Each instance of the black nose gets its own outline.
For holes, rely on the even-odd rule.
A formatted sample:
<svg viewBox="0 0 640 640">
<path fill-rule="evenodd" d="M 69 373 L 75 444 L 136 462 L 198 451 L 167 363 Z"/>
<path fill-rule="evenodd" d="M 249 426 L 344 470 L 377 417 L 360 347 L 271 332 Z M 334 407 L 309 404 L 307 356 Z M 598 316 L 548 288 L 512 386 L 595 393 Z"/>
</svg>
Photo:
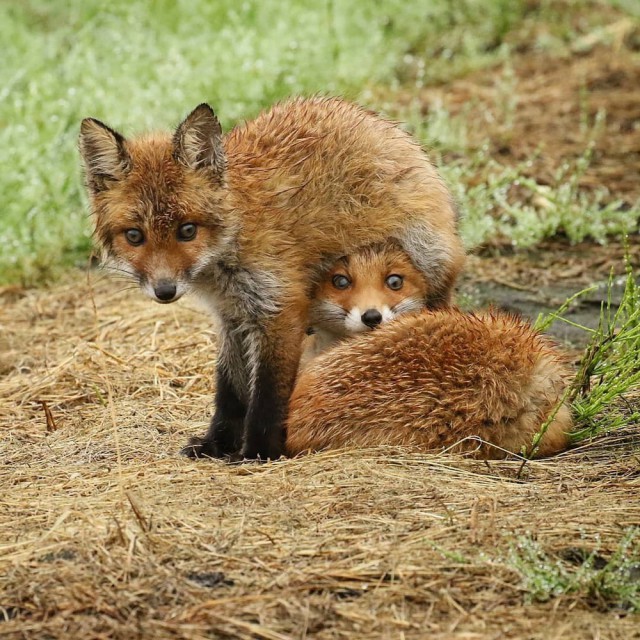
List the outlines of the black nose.
<svg viewBox="0 0 640 640">
<path fill-rule="evenodd" d="M 170 301 L 175 297 L 177 289 L 175 283 L 168 281 L 159 281 L 157 285 L 154 288 L 154 292 L 156 296 L 159 300 L 166 301 Z"/>
<path fill-rule="evenodd" d="M 369 327 L 373 328 L 380 324 L 382 320 L 382 315 L 378 310 L 374 309 L 369 309 L 362 314 L 361 319 L 364 324 Z"/>
</svg>

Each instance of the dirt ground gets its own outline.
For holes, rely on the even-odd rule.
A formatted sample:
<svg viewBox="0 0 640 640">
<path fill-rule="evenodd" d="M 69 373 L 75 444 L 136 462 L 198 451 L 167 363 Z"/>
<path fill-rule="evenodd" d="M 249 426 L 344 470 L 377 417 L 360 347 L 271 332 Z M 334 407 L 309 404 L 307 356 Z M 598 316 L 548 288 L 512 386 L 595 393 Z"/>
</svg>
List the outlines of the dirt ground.
<svg viewBox="0 0 640 640">
<path fill-rule="evenodd" d="M 185 302 L 166 307 L 150 304 L 135 291 L 118 292 L 112 281 L 81 273 L 49 291 L 5 292 L 0 321 L 4 327 L 0 384 L 0 449 L 4 463 L 0 468 L 0 636 L 10 638 L 425 638 L 640 638 L 639 621 L 620 605 L 584 590 L 536 602 L 512 558 L 522 544 L 535 540 L 552 560 L 574 571 L 570 558 L 594 552 L 607 563 L 625 531 L 640 525 L 637 427 L 584 445 L 552 460 L 529 463 L 519 477 L 520 461 L 482 463 L 451 455 L 422 455 L 387 449 L 327 453 L 259 466 L 231 466 L 222 462 L 185 460 L 176 454 L 189 435 L 203 431 L 210 411 L 215 342 L 208 318 Z"/>
<path fill-rule="evenodd" d="M 640 200 L 640 113 L 638 109 L 638 88 L 640 84 L 640 29 L 635 22 L 612 11 L 612 15 L 602 16 L 603 27 L 576 39 L 568 50 L 553 53 L 535 50 L 536 33 L 518 34 L 517 53 L 505 64 L 475 73 L 437 88 L 429 87 L 422 90 L 420 97 L 424 114 L 436 105 L 443 105 L 454 117 L 464 115 L 469 148 L 482 148 L 489 142 L 487 152 L 499 163 L 507 165 L 527 162 L 523 172 L 541 185 L 555 184 L 555 176 L 565 163 L 576 161 L 592 143 L 593 153 L 589 166 L 579 182 L 583 190 L 607 189 L 611 199 L 620 200 L 622 207 L 629 207 Z M 415 92 L 399 96 L 399 102 L 415 100 Z M 603 122 L 596 124 L 599 112 Z"/>
<path fill-rule="evenodd" d="M 533 24 L 509 38 L 516 51 L 507 64 L 472 74 L 438 88 L 425 88 L 420 95 L 425 115 L 436 105 L 443 105 L 454 117 L 464 115 L 470 149 L 485 147 L 489 155 L 501 165 L 517 165 L 540 185 L 554 185 L 563 166 L 577 161 L 591 144 L 594 153 L 578 184 L 586 192 L 606 188 L 609 200 L 617 201 L 623 210 L 640 202 L 640 30 L 638 23 L 610 8 L 600 7 L 602 26 L 576 38 L 566 50 L 551 53 L 537 50 L 535 43 L 549 26 Z M 519 252 L 501 244 L 482 249 L 471 256 L 460 286 L 461 304 L 474 307 L 492 305 L 516 311 L 529 318 L 556 310 L 568 297 L 594 284 L 597 290 L 575 301 L 565 317 L 572 322 L 594 329 L 610 274 L 624 274 L 625 247 L 615 239 L 605 246 L 584 242 L 574 246 L 559 239 Z M 567 323 L 556 323 L 549 332 L 568 346 L 583 347 L 589 334 Z M 629 236 L 629 256 L 635 268 L 640 265 L 640 237 L 636 231 Z M 573 19 L 575 31 L 580 32 L 581 15 L 578 11 Z M 470 186 L 484 176 L 471 173 L 467 179 Z M 614 286 L 613 304 L 618 302 L 620 286 Z M 399 102 L 415 99 L 400 92 Z M 596 124 L 600 113 L 603 121 Z"/>
<path fill-rule="evenodd" d="M 61 283 L 42 291 L 8 287 L 0 291 L 0 563 L 0 637 L 17 638 L 399 638 L 479 640 L 505 638 L 640 639 L 640 621 L 625 602 L 612 602 L 594 587 L 565 592 L 531 582 L 536 566 L 524 571 L 516 562 L 529 544 L 537 544 L 553 565 L 575 573 L 576 559 L 592 552 L 606 565 L 618 549 L 625 532 L 640 525 L 639 433 L 637 425 L 595 440 L 555 458 L 521 465 L 520 460 L 484 463 L 452 455 L 423 455 L 391 449 L 333 452 L 259 466 L 185 460 L 176 454 L 189 436 L 205 430 L 211 407 L 216 338 L 208 318 L 188 301 L 162 308 L 92 272 L 76 271 Z M 453 108 L 470 105 L 486 118 L 478 120 L 478 133 L 491 131 L 491 152 L 503 162 L 520 161 L 539 149 L 530 170 L 542 184 L 565 159 L 584 152 L 586 129 L 580 129 L 581 112 L 591 121 L 601 107 L 608 113 L 583 185 L 587 189 L 603 184 L 628 205 L 640 197 L 639 71 L 623 53 L 636 47 L 635 31 L 618 23 L 608 41 L 578 42 L 572 54 L 552 60 L 539 53 L 515 59 L 513 69 L 521 98 L 509 133 L 496 120 L 495 71 L 484 71 L 446 87 L 440 98 Z M 461 284 L 461 300 L 467 307 L 492 303 L 530 315 L 557 308 L 569 294 L 624 270 L 622 244 L 570 246 L 559 240 L 525 252 L 496 246 L 472 256 Z M 594 325 L 601 300 L 597 291 L 570 309 L 574 321 Z M 557 323 L 556 336 L 576 348 L 585 341 L 582 334 Z M 632 237 L 631 260 L 640 262 L 639 241 Z M 633 571 L 627 577 L 632 588 L 639 578 Z M 434 93 L 425 94 L 425 110 Z"/>
<path fill-rule="evenodd" d="M 497 250 L 490 254 L 470 255 L 466 272 L 461 279 L 458 294 L 460 304 L 465 307 L 474 308 L 492 306 L 520 314 L 534 322 L 540 314 L 555 313 L 568 298 L 591 287 L 595 288 L 577 298 L 562 315 L 568 322 L 558 320 L 546 331 L 560 343 L 577 354 L 588 344 L 590 334 L 580 327 L 597 328 L 603 300 L 607 299 L 609 282 L 612 276 L 611 303 L 613 311 L 617 308 L 624 290 L 625 256 L 627 250 L 622 243 L 613 241 L 604 246 L 587 243 L 572 246 L 555 240 L 529 250 L 511 251 Z M 640 238 L 632 236 L 629 240 L 629 256 L 631 264 L 636 271 L 640 265 Z"/>
</svg>

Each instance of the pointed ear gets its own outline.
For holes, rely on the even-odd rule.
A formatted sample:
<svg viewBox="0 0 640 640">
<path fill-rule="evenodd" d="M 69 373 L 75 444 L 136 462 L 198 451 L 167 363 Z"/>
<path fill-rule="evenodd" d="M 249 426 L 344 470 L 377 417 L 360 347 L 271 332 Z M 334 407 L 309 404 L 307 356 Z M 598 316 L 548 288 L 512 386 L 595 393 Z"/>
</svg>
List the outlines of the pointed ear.
<svg viewBox="0 0 640 640">
<path fill-rule="evenodd" d="M 211 107 L 204 103 L 194 109 L 178 127 L 173 138 L 174 152 L 178 160 L 186 166 L 192 169 L 206 169 L 210 171 L 222 182 L 226 165 L 226 160 L 222 143 L 222 128 Z"/>
<path fill-rule="evenodd" d="M 80 153 L 85 167 L 87 186 L 93 193 L 105 189 L 107 181 L 116 181 L 125 177 L 131 168 L 131 159 L 126 149 L 124 137 L 101 122 L 92 118 L 85 118 L 81 124 L 79 142 Z"/>
</svg>

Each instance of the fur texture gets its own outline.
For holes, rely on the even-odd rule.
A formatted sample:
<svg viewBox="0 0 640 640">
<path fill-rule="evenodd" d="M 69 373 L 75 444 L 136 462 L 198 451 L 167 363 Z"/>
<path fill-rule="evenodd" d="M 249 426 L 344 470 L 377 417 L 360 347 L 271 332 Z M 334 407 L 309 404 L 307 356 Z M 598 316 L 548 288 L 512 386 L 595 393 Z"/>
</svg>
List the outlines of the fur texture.
<svg viewBox="0 0 640 640">
<path fill-rule="evenodd" d="M 98 237 L 108 263 L 136 280 L 153 300 L 170 303 L 190 291 L 201 297 L 218 316 L 222 327 L 220 360 L 217 375 L 216 412 L 206 437 L 193 440 L 189 454 L 215 456 L 239 453 L 246 458 L 275 458 L 283 451 L 283 424 L 300 357 L 302 340 L 309 321 L 309 291 L 320 267 L 363 246 L 395 237 L 423 273 L 428 284 L 427 301 L 432 308 L 449 304 L 452 287 L 465 258 L 457 230 L 457 217 L 449 193 L 430 161 L 413 139 L 394 124 L 343 100 L 316 98 L 284 102 L 223 136 L 217 119 L 208 105 L 199 105 L 172 134 L 143 135 L 129 140 L 95 119 L 83 120 L 79 142 Z M 188 226 L 195 225 L 197 233 L 185 240 Z"/>
<path fill-rule="evenodd" d="M 502 458 L 509 452 L 531 451 L 533 437 L 561 400 L 570 374 L 561 354 L 547 339 L 533 331 L 529 324 L 515 317 L 491 312 L 475 315 L 453 310 L 441 310 L 402 317 L 371 333 L 358 336 L 339 344 L 314 360 L 301 372 L 291 399 L 288 422 L 287 449 L 291 456 L 307 450 L 384 445 L 409 446 L 421 451 L 435 451 L 447 448 L 485 458 Z M 570 408 L 563 403 L 548 428 L 536 455 L 547 456 L 563 450 L 568 444 L 567 433 L 572 427 Z"/>
</svg>

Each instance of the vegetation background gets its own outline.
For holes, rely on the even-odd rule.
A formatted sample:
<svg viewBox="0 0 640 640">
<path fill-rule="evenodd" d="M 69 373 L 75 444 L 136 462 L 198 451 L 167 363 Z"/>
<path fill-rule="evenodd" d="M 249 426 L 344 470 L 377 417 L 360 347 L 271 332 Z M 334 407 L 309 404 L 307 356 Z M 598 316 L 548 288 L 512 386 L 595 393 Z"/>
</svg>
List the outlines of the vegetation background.
<svg viewBox="0 0 640 640">
<path fill-rule="evenodd" d="M 288 95 L 340 94 L 400 119 L 425 143 L 449 180 L 466 215 L 463 232 L 470 248 L 499 238 L 525 246 L 562 232 L 575 242 L 589 236 L 599 241 L 624 229 L 632 230 L 640 214 L 636 199 L 612 191 L 609 183 L 582 192 L 581 180 L 590 163 L 594 143 L 606 133 L 606 109 L 592 112 L 587 80 L 578 78 L 582 111 L 573 114 L 580 133 L 580 153 L 573 151 L 541 183 L 527 171 L 527 162 L 549 150 L 534 147 L 526 159 L 500 157 L 486 128 L 499 131 L 503 148 L 508 141 L 516 113 L 528 96 L 520 92 L 512 61 L 515 51 L 553 55 L 556 60 L 579 48 L 584 54 L 600 44 L 635 35 L 630 25 L 640 10 L 632 0 L 607 3 L 584 0 L 432 0 L 426 3 L 397 0 L 250 1 L 222 0 L 114 2 L 27 0 L 0 3 L 0 38 L 3 44 L 3 63 L 0 68 L 0 179 L 0 281 L 34 283 L 51 277 L 59 267 L 87 259 L 91 244 L 76 149 L 79 121 L 88 115 L 101 119 L 127 134 L 151 128 L 173 126 L 194 106 L 205 99 L 212 105 L 227 128 Z M 492 68 L 490 118 L 476 111 L 488 105 L 477 95 L 462 104 L 449 104 L 435 89 L 484 68 Z M 622 32 L 606 30 L 612 19 Z M 631 55 L 632 50 L 618 50 L 616 55 Z"/>
<path fill-rule="evenodd" d="M 3 0 L 0 11 L 0 458 L 0 637 L 15 638 L 392 638 L 476 639 L 493 638 L 640 638 L 640 529 L 638 424 L 640 420 L 640 236 L 640 5 L 637 0 L 111 0 Z M 385 449 L 325 453 L 258 466 L 186 461 L 175 454 L 190 435 L 201 432 L 209 419 L 216 341 L 209 318 L 186 302 L 159 308 L 89 268 L 92 238 L 76 148 L 79 123 L 86 115 L 100 118 L 126 135 L 151 128 L 171 128 L 200 101 L 209 101 L 227 129 L 287 95 L 342 94 L 400 121 L 424 143 L 454 192 L 463 212 L 462 232 L 471 253 L 458 298 L 466 307 L 494 303 L 526 314 L 566 343 L 578 371 L 571 392 L 577 427 L 573 449 L 551 460 L 482 463 L 450 453 L 437 455 Z"/>
</svg>

